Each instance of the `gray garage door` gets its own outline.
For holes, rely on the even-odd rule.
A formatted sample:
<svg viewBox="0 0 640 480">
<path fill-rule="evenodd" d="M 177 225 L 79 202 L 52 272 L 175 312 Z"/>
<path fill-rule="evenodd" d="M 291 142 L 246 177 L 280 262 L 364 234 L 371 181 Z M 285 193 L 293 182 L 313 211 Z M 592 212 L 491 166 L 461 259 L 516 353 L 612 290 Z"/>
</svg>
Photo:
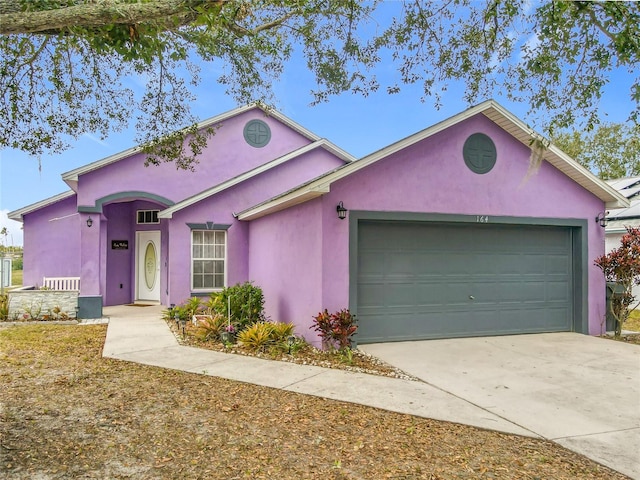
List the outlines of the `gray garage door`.
<svg viewBox="0 0 640 480">
<path fill-rule="evenodd" d="M 396 222 L 361 222 L 358 233 L 357 311 L 359 320 L 358 343 L 422 339 L 524 333 L 571 331 L 572 305 L 572 264 L 571 229 L 562 227 L 511 226 L 491 224 L 454 225 Z"/>
</svg>

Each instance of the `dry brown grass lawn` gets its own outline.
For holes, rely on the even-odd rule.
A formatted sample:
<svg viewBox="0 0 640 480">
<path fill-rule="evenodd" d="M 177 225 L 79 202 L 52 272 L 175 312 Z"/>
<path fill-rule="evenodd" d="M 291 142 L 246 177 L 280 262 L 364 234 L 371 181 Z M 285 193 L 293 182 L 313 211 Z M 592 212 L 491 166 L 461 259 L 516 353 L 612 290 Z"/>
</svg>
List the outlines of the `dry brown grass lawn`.
<svg viewBox="0 0 640 480">
<path fill-rule="evenodd" d="M 504 434 L 241 383 L 101 358 L 106 326 L 72 326 L 32 325 L 0 328 L 0 477 L 4 479 L 363 479 L 555 479 L 620 479 L 627 478 L 550 442 Z"/>
<path fill-rule="evenodd" d="M 630 330 L 640 332 L 640 310 L 637 309 L 632 312 L 630 316 L 625 323 L 623 328 L 626 330 Z"/>
</svg>

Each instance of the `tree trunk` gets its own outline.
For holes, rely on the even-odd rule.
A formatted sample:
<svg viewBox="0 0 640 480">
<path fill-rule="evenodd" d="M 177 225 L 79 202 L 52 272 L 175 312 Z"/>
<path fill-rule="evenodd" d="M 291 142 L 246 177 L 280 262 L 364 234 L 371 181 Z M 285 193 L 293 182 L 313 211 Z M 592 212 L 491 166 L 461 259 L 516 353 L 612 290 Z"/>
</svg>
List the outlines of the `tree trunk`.
<svg viewBox="0 0 640 480">
<path fill-rule="evenodd" d="M 0 0 L 0 34 L 6 35 L 10 34 L 57 33 L 71 27 L 80 27 L 95 28 L 115 24 L 133 25 L 152 22 L 160 25 L 167 29 L 173 29 L 191 22 L 199 15 L 197 7 L 214 8 L 223 6 L 229 0 L 158 0 L 142 3 L 132 3 L 126 0 L 103 0 L 98 2 L 90 0 L 78 0 L 69 6 L 55 9 L 34 11 L 21 11 L 23 2 L 16 0 Z"/>
</svg>

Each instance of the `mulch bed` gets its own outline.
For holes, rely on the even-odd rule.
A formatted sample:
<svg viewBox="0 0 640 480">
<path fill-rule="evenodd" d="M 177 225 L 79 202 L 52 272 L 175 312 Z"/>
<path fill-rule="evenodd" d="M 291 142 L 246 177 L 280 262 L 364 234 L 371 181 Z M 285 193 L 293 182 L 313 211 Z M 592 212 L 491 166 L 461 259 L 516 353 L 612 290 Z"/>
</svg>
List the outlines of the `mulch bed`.
<svg viewBox="0 0 640 480">
<path fill-rule="evenodd" d="M 556 480 L 595 479 L 620 480 L 626 477 L 548 441 L 503 434 L 466 426 L 393 413 L 377 409 L 199 375 L 145 366 L 100 357 L 106 331 L 105 325 L 84 326 L 29 325 L 0 329 L 0 477 L 8 479 L 257 479 L 429 479 L 552 479 Z"/>
<path fill-rule="evenodd" d="M 236 354 L 281 361 L 303 365 L 311 365 L 390 377 L 412 380 L 419 380 L 414 377 L 358 349 L 352 350 L 349 358 L 343 353 L 336 351 L 321 350 L 308 345 L 292 354 L 283 351 L 271 349 L 255 352 L 248 349 L 239 344 L 227 345 L 218 340 L 200 340 L 196 334 L 196 329 L 191 322 L 187 323 L 184 334 L 181 328 L 177 327 L 174 321 L 168 320 L 166 322 L 180 344 L 200 348 L 231 354 Z"/>
<path fill-rule="evenodd" d="M 634 333 L 630 334 L 623 334 L 618 338 L 616 338 L 612 335 L 604 335 L 603 338 L 628 343 L 639 345 L 640 345 L 640 334 L 638 333 Z"/>
</svg>

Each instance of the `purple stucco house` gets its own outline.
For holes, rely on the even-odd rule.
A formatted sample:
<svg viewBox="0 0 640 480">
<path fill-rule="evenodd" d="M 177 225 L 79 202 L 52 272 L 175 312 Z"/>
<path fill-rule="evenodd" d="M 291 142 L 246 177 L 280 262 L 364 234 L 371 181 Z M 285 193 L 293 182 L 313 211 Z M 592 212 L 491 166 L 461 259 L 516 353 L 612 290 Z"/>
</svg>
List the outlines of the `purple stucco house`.
<svg viewBox="0 0 640 480">
<path fill-rule="evenodd" d="M 278 112 L 266 113 L 256 106 L 242 107 L 202 123 L 220 127 L 202 155 L 196 173 L 177 170 L 171 163 L 145 169 L 143 155 L 135 148 L 62 174 L 71 191 L 12 212 L 9 217 L 24 222 L 24 284 L 40 284 L 44 276 L 80 276 L 80 316 L 98 316 L 103 306 L 138 302 L 179 303 L 193 295 L 206 295 L 225 286 L 251 280 L 264 289 L 268 317 L 297 324 L 297 332 L 310 338 L 311 317 L 323 308 L 334 310 L 349 307 L 360 318 L 359 343 L 370 342 L 502 334 L 565 331 L 600 334 L 605 313 L 605 280 L 592 261 L 604 252 L 604 230 L 595 218 L 606 209 L 627 206 L 626 198 L 553 146 L 543 151 L 544 161 L 537 171 L 529 171 L 532 141 L 538 136 L 495 101 L 487 101 L 358 160 Z M 337 215 L 344 206 L 344 220 Z"/>
</svg>

